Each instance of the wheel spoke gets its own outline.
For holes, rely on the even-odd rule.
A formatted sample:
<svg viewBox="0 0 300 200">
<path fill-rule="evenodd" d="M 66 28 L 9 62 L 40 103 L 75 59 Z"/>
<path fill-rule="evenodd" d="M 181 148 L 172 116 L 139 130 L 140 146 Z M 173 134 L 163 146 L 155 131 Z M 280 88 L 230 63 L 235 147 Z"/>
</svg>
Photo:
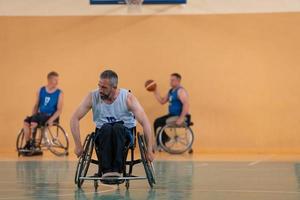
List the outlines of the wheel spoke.
<svg viewBox="0 0 300 200">
<path fill-rule="evenodd" d="M 168 145 L 168 148 L 172 148 L 176 143 L 176 141 L 173 137 L 168 143 L 167 142 L 165 146 Z"/>
<path fill-rule="evenodd" d="M 48 139 L 49 143 L 49 147 L 52 152 L 53 153 L 57 155 L 61 155 L 65 154 L 68 149 L 68 140 L 62 128 L 58 125 L 53 125 L 55 126 L 48 126 L 47 129 Z"/>
<path fill-rule="evenodd" d="M 189 143 L 185 140 L 186 139 L 181 138 L 178 137 L 178 142 L 185 146 Z"/>
<path fill-rule="evenodd" d="M 53 144 L 55 145 L 51 145 L 51 147 L 56 148 L 60 148 L 65 149 L 65 147 L 61 145 L 57 145 Z"/>
<path fill-rule="evenodd" d="M 52 141 L 53 143 L 62 147 L 64 147 L 64 145 L 56 138 L 55 137 Z M 57 143 L 56 144 L 56 142 L 57 142 Z"/>
<path fill-rule="evenodd" d="M 166 128 L 164 131 L 167 136 L 171 138 L 175 136 L 176 136 L 176 129 L 174 128 Z"/>
</svg>

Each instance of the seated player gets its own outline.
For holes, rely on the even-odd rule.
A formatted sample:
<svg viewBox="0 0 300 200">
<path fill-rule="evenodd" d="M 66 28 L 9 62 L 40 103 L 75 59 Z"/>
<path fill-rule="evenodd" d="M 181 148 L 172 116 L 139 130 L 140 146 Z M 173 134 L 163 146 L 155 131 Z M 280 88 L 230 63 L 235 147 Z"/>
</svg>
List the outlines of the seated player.
<svg viewBox="0 0 300 200">
<path fill-rule="evenodd" d="M 151 130 L 151 126 L 147 117 L 142 107 L 134 95 L 125 89 L 117 88 L 118 80 L 117 74 L 111 70 L 107 70 L 101 73 L 98 85 L 99 88 L 89 93 L 74 113 L 71 119 L 70 125 L 75 144 L 75 154 L 79 157 L 83 152 L 83 148 L 80 137 L 79 121 L 92 109 L 93 115 L 93 120 L 96 126 L 96 137 L 95 142 L 98 157 L 101 162 L 101 174 L 98 176 L 107 177 L 120 177 L 123 170 L 123 155 L 125 146 L 132 139 L 132 130 L 136 125 L 135 117 L 142 126 L 148 145 L 147 159 L 151 161 L 154 159 L 153 148 L 153 144 Z"/>
<path fill-rule="evenodd" d="M 168 102 L 169 102 L 169 106 L 168 107 L 169 113 L 156 119 L 154 123 L 154 128 L 155 134 L 157 134 L 159 129 L 166 125 L 166 121 L 171 117 L 177 116 L 175 123 L 179 126 L 183 124 L 187 115 L 188 115 L 189 111 L 189 103 L 187 91 L 182 87 L 180 83 L 181 81 L 181 75 L 177 73 L 172 73 L 170 79 L 170 84 L 171 88 L 167 94 L 165 96 L 161 97 L 157 88 L 155 88 L 154 93 L 155 98 L 157 99 L 160 104 L 164 104 Z M 164 143 L 168 141 L 169 137 L 163 131 L 162 135 L 162 139 Z"/>
<path fill-rule="evenodd" d="M 22 148 L 25 150 L 29 150 L 34 148 L 34 138 L 32 138 L 32 133 L 34 133 L 38 125 L 40 126 L 45 125 L 52 125 L 55 120 L 57 120 L 62 111 L 63 103 L 63 92 L 57 87 L 58 83 L 58 78 L 59 76 L 57 72 L 51 71 L 53 72 L 48 73 L 47 78 L 47 85 L 40 88 L 36 95 L 36 98 L 32 113 L 32 115 L 27 117 L 24 121 L 24 134 L 26 141 L 26 145 Z"/>
</svg>

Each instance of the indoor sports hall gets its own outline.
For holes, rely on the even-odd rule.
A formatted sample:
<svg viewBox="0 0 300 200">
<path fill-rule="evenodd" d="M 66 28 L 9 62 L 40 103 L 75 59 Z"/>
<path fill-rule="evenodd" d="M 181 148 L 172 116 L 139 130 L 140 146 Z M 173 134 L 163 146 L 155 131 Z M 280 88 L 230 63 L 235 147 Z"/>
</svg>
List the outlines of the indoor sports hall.
<svg viewBox="0 0 300 200">
<path fill-rule="evenodd" d="M 39 0 L 0 0 L 0 200 L 46 199 L 107 200 L 111 199 L 156 200 L 300 200 L 300 0 L 66 0 L 43 1 Z"/>
</svg>

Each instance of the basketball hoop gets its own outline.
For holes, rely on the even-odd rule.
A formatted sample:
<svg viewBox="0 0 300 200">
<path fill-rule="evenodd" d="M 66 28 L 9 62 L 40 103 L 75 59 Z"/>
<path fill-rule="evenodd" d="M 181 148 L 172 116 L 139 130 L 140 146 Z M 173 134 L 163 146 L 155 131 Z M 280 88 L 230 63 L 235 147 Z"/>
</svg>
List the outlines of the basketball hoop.
<svg viewBox="0 0 300 200">
<path fill-rule="evenodd" d="M 128 12 L 131 13 L 141 12 L 142 9 L 142 5 L 144 0 L 125 0 L 126 3 L 128 7 Z"/>
</svg>

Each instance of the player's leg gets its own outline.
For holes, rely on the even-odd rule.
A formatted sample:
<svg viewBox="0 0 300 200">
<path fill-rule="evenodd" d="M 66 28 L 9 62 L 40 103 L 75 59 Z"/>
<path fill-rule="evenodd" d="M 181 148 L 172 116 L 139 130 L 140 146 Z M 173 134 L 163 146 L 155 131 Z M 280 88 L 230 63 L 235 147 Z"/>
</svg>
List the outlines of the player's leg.
<svg viewBox="0 0 300 200">
<path fill-rule="evenodd" d="M 113 138 L 113 144 L 114 152 L 115 152 L 113 161 L 112 165 L 113 169 L 112 170 L 113 172 L 117 172 L 121 174 L 123 172 L 123 168 L 124 162 L 123 164 L 124 158 L 124 152 L 126 141 L 126 136 L 127 132 L 126 128 L 123 124 L 119 123 L 115 123 L 113 126 L 112 134 Z"/>
<path fill-rule="evenodd" d="M 105 124 L 100 128 L 102 129 L 97 129 L 97 134 L 96 138 L 95 145 L 97 145 L 98 152 L 97 153 L 98 158 L 101 163 L 98 164 L 101 166 L 102 177 L 105 174 L 110 173 L 112 169 L 113 150 L 112 143 L 112 125 L 110 124 Z M 98 175 L 101 176 L 101 174 Z"/>
<path fill-rule="evenodd" d="M 30 147 L 31 132 L 30 129 L 31 117 L 26 117 L 25 121 L 24 119 L 23 127 L 24 133 L 24 137 L 26 141 L 25 146 L 24 145 L 23 149 L 29 149 Z"/>
<path fill-rule="evenodd" d="M 39 113 L 37 117 L 37 122 L 39 126 L 45 126 L 46 124 L 46 123 L 51 116 L 43 113 Z"/>
<path fill-rule="evenodd" d="M 46 118 L 40 113 L 36 113 L 38 114 L 33 115 L 31 120 L 30 127 L 31 134 L 31 138 L 30 142 L 32 147 L 36 148 L 35 143 L 37 128 L 39 126 L 44 125 L 44 124 L 46 120 Z"/>
<path fill-rule="evenodd" d="M 166 125 L 166 120 L 172 115 L 167 114 L 169 115 L 165 115 L 156 119 L 154 122 L 154 129 L 155 137 L 158 133 L 158 130 L 164 126 Z M 169 141 L 168 140 L 169 138 L 165 132 L 162 133 L 163 142 Z M 159 144 L 159 142 L 157 139 L 157 144 Z"/>
</svg>

